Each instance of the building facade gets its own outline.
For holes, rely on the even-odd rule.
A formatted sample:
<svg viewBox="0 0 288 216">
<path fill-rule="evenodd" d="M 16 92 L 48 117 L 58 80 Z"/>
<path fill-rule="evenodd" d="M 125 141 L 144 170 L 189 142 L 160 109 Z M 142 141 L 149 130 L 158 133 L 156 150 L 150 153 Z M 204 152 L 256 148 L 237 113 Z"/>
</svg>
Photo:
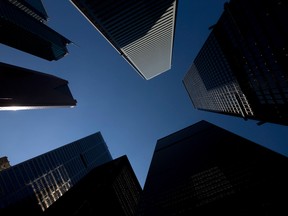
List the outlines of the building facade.
<svg viewBox="0 0 288 216">
<path fill-rule="evenodd" d="M 55 76 L 27 69 L 21 67 L 15 66 L 0 62 L 0 107 L 0 111 L 7 110 L 18 110 L 39 109 L 57 107 L 72 107 L 76 106 L 77 101 L 74 99 L 68 86 L 68 81 Z"/>
<path fill-rule="evenodd" d="M 13 211 L 13 209 L 30 209 L 30 212 L 40 213 L 44 211 L 64 194 L 94 168 L 112 160 L 112 157 L 104 140 L 100 132 L 98 132 L 88 136 L 33 158 L 13 166 L 0 172 L 0 208 L 5 208 Z"/>
<path fill-rule="evenodd" d="M 143 196 L 140 202 L 140 208 L 138 215 L 144 216 L 200 215 L 275 215 L 287 214 L 286 199 L 283 199 L 288 192 L 287 177 L 285 173 L 288 163 L 288 158 L 280 154 L 210 123 L 206 121 L 201 121 L 194 124 L 169 135 L 157 141 L 143 190 Z"/>
<path fill-rule="evenodd" d="M 238 81 L 233 73 L 232 69 L 219 44 L 213 32 L 212 32 L 204 44 L 189 70 L 185 75 L 183 82 L 188 93 L 195 108 L 201 110 L 237 116 L 246 119 L 254 117 L 254 113 L 246 95 L 243 92 Z"/>
<path fill-rule="evenodd" d="M 1 43 L 14 48 L 33 55 L 50 61 L 54 60 L 58 60 L 63 57 L 68 53 L 67 46 L 71 41 L 52 29 L 46 25 L 48 17 L 41 0 L 0 0 L 0 27 L 1 25 L 0 43 Z"/>
<path fill-rule="evenodd" d="M 87 19 L 126 61 L 138 72 L 140 76 L 147 80 L 152 78 L 170 69 L 171 68 L 175 26 L 177 9 L 177 0 L 140 0 L 136 1 L 132 0 L 108 0 L 104 1 L 98 0 L 69 0 Z"/>
<path fill-rule="evenodd" d="M 288 125 L 288 61 L 287 46 L 288 28 L 285 23 L 288 18 L 288 2 L 280 0 L 266 0 L 262 1 L 258 0 L 246 1 L 233 0 L 225 4 L 223 13 L 217 22 L 213 27 L 211 33 L 196 57 L 191 67 L 184 77 L 183 82 L 195 108 L 201 110 L 209 111 L 251 119 L 285 125 Z"/>
<path fill-rule="evenodd" d="M 93 169 L 58 200 L 54 203 L 42 215 L 54 215 L 61 211 L 68 215 L 106 215 L 129 216 L 135 216 L 137 209 L 139 200 L 141 195 L 142 189 L 138 181 L 129 161 L 126 155 L 124 155 Z"/>
</svg>

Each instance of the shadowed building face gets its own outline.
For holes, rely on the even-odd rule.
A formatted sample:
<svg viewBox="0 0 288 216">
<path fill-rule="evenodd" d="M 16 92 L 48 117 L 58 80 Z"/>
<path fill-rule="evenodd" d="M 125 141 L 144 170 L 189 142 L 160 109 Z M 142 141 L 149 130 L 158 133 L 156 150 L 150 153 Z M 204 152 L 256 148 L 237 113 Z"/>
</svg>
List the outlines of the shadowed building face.
<svg viewBox="0 0 288 216">
<path fill-rule="evenodd" d="M 77 102 L 73 97 L 68 86 L 68 81 L 65 80 L 52 75 L 46 74 L 39 72 L 7 64 L 0 62 L 0 110 L 12 110 L 35 109 L 47 108 L 56 107 L 74 107 Z"/>
<path fill-rule="evenodd" d="M 138 216 L 155 216 L 163 215 L 167 216 L 206 215 L 231 215 L 235 216 L 252 215 L 280 215 L 287 210 L 286 205 L 286 200 L 282 198 L 288 192 L 287 179 L 284 170 L 286 170 L 288 162 L 288 158 L 262 146 L 206 121 L 203 120 L 196 123 L 157 140 L 155 148 L 143 190 L 143 194 L 140 203 L 140 210 Z"/>
</svg>

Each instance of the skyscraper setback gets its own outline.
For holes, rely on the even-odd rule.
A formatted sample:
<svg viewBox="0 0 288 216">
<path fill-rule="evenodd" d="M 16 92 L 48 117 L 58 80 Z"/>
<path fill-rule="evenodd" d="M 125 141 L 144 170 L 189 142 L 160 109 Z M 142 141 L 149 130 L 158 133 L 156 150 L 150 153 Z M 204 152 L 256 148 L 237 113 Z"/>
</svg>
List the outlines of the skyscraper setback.
<svg viewBox="0 0 288 216">
<path fill-rule="evenodd" d="M 237 135 L 206 121 L 200 121 L 194 124 L 166 136 L 157 141 L 144 186 L 142 198 L 140 202 L 139 216 L 144 216 L 201 215 L 272 215 L 270 216 L 287 214 L 286 201 L 285 197 L 288 191 L 286 170 L 288 165 L 288 158 L 280 154 L 251 141 Z"/>
<path fill-rule="evenodd" d="M 288 60 L 287 48 L 288 28 L 286 22 L 288 18 L 288 5 L 287 1 L 277 0 L 266 0 L 262 1 L 258 0 L 233 0 L 225 4 L 223 13 L 217 22 L 212 28 L 211 32 L 195 59 L 191 67 L 184 77 L 183 82 L 186 89 L 192 101 L 193 105 L 196 109 L 241 117 L 245 119 L 253 119 L 262 122 L 269 122 L 284 125 L 288 125 Z"/>
<path fill-rule="evenodd" d="M 94 168 L 112 160 L 112 157 L 104 140 L 100 132 L 98 132 L 88 136 L 33 158 L 13 166 L 0 172 L 0 208 L 7 208 L 11 210 L 15 209 L 33 209 L 33 212 L 40 213 L 45 210 L 56 201 L 65 193 Z"/>
<path fill-rule="evenodd" d="M 139 74 L 139 75 L 147 80 L 152 78 L 170 69 L 172 62 L 172 56 L 177 8 L 177 0 L 140 0 L 136 1 L 132 0 L 108 0 L 104 1 L 100 0 L 70 0 L 73 4 L 121 55 Z"/>
</svg>

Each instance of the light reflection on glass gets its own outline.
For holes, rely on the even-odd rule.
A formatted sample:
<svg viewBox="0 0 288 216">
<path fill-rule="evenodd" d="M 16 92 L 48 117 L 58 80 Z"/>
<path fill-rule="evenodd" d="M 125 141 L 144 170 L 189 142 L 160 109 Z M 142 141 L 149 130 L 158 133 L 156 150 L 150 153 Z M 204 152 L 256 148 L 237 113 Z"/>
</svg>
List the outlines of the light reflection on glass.
<svg viewBox="0 0 288 216">
<path fill-rule="evenodd" d="M 0 107 L 0 111 L 11 111 L 26 110 L 40 109 L 55 108 L 59 108 L 64 107 L 62 108 L 67 108 L 67 106 L 9 106 L 5 107 Z M 76 107 L 74 106 L 70 106 L 70 108 Z"/>
<path fill-rule="evenodd" d="M 54 169 L 44 174 L 36 179 L 32 182 L 30 182 L 31 187 L 32 187 L 42 211 L 44 211 L 53 203 L 58 199 L 66 192 L 71 188 L 71 181 L 65 168 L 62 164 Z"/>
</svg>

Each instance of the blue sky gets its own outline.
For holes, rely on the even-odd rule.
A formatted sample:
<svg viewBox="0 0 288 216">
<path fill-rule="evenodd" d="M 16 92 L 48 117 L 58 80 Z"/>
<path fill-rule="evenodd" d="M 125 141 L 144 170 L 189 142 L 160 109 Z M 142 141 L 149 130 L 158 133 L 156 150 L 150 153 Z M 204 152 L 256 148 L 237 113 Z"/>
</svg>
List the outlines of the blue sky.
<svg viewBox="0 0 288 216">
<path fill-rule="evenodd" d="M 142 187 L 144 184 L 157 140 L 201 120 L 205 120 L 210 122 L 279 153 L 288 156 L 288 142 L 287 127 L 275 124 L 267 123 L 261 126 L 257 126 L 255 121 L 251 120 L 245 121 L 240 118 L 195 110 L 183 85 L 182 80 L 207 37 L 209 33 L 208 27 L 216 22 L 223 10 L 224 0 L 194 0 L 180 0 L 178 5 L 172 66 L 170 70 L 148 81 L 143 79 L 116 51 L 68 0 L 64 1 L 43 0 L 49 19 L 48 25 L 61 34 L 71 40 L 73 44 L 68 45 L 69 54 L 60 60 L 51 62 L 4 45 L 0 43 L 0 61 L 54 75 L 69 81 L 69 87 L 74 97 L 77 101 L 77 106 L 73 108 L 59 108 L 40 110 L 12 111 L 0 111 L 0 156 L 8 156 L 11 165 L 15 165 L 26 160 L 99 131 L 103 136 L 114 159 L 126 154 Z"/>
</svg>

